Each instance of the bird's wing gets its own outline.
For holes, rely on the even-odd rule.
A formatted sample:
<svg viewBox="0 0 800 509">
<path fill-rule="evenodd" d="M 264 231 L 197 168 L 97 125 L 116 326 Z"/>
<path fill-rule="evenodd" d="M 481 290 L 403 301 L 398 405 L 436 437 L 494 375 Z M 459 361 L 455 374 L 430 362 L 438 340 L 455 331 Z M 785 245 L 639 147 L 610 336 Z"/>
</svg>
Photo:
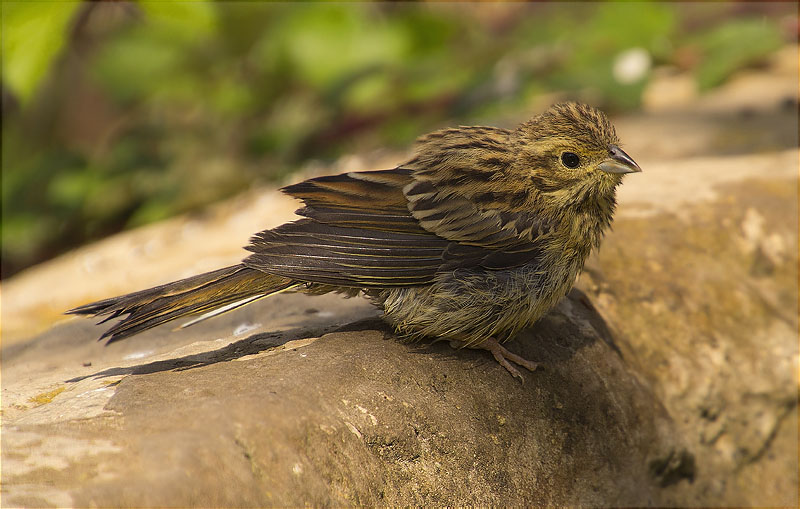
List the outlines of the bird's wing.
<svg viewBox="0 0 800 509">
<path fill-rule="evenodd" d="M 247 249 L 253 252 L 244 262 L 247 266 L 297 280 L 360 288 L 370 287 L 413 286 L 430 283 L 439 271 L 477 268 L 500 270 L 537 262 L 541 255 L 541 238 L 547 229 L 546 224 L 522 209 L 518 196 L 509 198 L 499 191 L 470 192 L 469 179 L 485 179 L 483 185 L 493 177 L 497 164 L 485 164 L 485 174 L 473 175 L 478 159 L 470 160 L 470 152 L 462 147 L 455 149 L 468 173 L 453 172 L 448 165 L 414 158 L 406 165 L 391 170 L 349 173 L 312 179 L 284 188 L 285 192 L 302 200 L 306 206 L 297 212 L 306 218 L 255 235 Z"/>
<path fill-rule="evenodd" d="M 255 234 L 247 249 L 253 252 L 243 263 L 253 268 L 303 281 L 361 288 L 369 287 L 412 286 L 429 283 L 443 264 L 443 254 L 451 242 L 421 228 L 409 211 L 402 190 L 411 180 L 411 171 L 402 169 L 349 173 L 312 179 L 284 188 L 284 192 L 302 200 L 306 206 L 296 212 L 306 218 Z"/>
<path fill-rule="evenodd" d="M 535 190 L 514 167 L 514 145 L 508 130 L 485 127 L 461 128 L 435 132 L 419 140 L 416 157 L 403 166 L 412 171 L 412 181 L 404 187 L 408 210 L 423 229 L 452 241 L 444 256 L 457 266 L 467 266 L 472 262 L 489 269 L 500 270 L 534 262 L 541 256 L 542 245 L 553 230 L 552 220 L 534 212 L 531 205 L 536 199 Z"/>
<path fill-rule="evenodd" d="M 443 255 L 449 267 L 465 267 L 475 265 L 494 270 L 501 270 L 532 262 L 541 255 L 542 240 L 551 230 L 549 223 L 536 215 L 522 210 L 512 210 L 513 197 L 500 192 L 488 192 L 466 197 L 457 185 L 445 185 L 419 179 L 404 187 L 411 215 L 423 229 L 451 241 Z"/>
</svg>

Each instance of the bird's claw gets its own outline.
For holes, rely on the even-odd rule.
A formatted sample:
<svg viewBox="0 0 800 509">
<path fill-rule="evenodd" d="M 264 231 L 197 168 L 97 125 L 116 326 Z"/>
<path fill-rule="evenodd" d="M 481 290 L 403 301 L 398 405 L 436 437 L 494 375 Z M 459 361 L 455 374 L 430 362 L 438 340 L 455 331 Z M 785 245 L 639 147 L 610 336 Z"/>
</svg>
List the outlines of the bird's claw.
<svg viewBox="0 0 800 509">
<path fill-rule="evenodd" d="M 502 366 L 514 377 L 520 380 L 521 383 L 524 383 L 524 379 L 520 372 L 512 363 L 532 371 L 537 370 L 538 363 L 526 359 L 510 351 L 504 347 L 494 338 L 490 338 L 476 345 L 470 345 L 471 348 L 484 349 L 490 352 L 498 363 Z"/>
</svg>

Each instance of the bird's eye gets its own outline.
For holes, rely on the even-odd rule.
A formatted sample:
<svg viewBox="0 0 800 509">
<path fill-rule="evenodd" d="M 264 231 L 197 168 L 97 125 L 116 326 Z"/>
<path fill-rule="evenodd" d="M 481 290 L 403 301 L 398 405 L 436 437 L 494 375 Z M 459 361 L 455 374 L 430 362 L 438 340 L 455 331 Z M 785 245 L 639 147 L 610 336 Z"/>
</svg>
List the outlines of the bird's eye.
<svg viewBox="0 0 800 509">
<path fill-rule="evenodd" d="M 578 155 L 572 152 L 565 152 L 561 154 L 561 162 L 567 167 L 572 169 L 577 168 L 580 164 L 580 159 Z"/>
</svg>

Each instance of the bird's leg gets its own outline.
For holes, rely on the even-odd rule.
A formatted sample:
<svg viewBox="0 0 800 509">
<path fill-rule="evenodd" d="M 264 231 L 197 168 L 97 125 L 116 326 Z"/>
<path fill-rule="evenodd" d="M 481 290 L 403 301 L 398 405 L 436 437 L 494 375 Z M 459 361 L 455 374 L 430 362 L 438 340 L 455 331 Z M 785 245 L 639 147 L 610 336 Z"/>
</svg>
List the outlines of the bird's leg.
<svg viewBox="0 0 800 509">
<path fill-rule="evenodd" d="M 526 359 L 510 351 L 504 347 L 494 338 L 491 337 L 477 344 L 467 344 L 466 347 L 474 349 L 483 349 L 490 352 L 498 363 L 502 366 L 513 376 L 523 382 L 525 381 L 518 369 L 512 363 L 522 366 L 530 371 L 534 371 L 538 367 L 538 363 Z M 464 346 L 462 342 L 461 346 Z"/>
</svg>

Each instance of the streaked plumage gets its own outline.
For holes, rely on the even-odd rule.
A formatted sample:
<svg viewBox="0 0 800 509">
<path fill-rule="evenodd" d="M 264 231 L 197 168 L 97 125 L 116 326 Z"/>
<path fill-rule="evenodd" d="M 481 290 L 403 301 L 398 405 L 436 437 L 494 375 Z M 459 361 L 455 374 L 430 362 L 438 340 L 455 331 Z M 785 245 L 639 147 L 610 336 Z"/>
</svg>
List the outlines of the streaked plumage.
<svg viewBox="0 0 800 509">
<path fill-rule="evenodd" d="M 598 245 L 615 209 L 615 189 L 624 173 L 641 170 L 620 148 L 614 128 L 600 111 L 581 104 L 567 103 L 555 106 L 514 130 L 485 127 L 463 127 L 441 130 L 419 138 L 413 159 L 391 170 L 348 173 L 312 179 L 284 188 L 285 192 L 302 200 L 305 206 L 296 212 L 304 218 L 255 235 L 247 249 L 253 253 L 240 264 L 166 285 L 76 308 L 70 313 L 117 316 L 128 315 L 104 334 L 111 343 L 178 317 L 200 314 L 200 320 L 281 291 L 300 291 L 315 294 L 337 291 L 352 294 L 362 292 L 385 311 L 385 317 L 403 337 L 449 339 L 465 346 L 488 348 L 505 367 L 518 376 L 505 359 L 535 367 L 511 356 L 497 343 L 536 321 L 569 290 L 592 248 Z"/>
</svg>

